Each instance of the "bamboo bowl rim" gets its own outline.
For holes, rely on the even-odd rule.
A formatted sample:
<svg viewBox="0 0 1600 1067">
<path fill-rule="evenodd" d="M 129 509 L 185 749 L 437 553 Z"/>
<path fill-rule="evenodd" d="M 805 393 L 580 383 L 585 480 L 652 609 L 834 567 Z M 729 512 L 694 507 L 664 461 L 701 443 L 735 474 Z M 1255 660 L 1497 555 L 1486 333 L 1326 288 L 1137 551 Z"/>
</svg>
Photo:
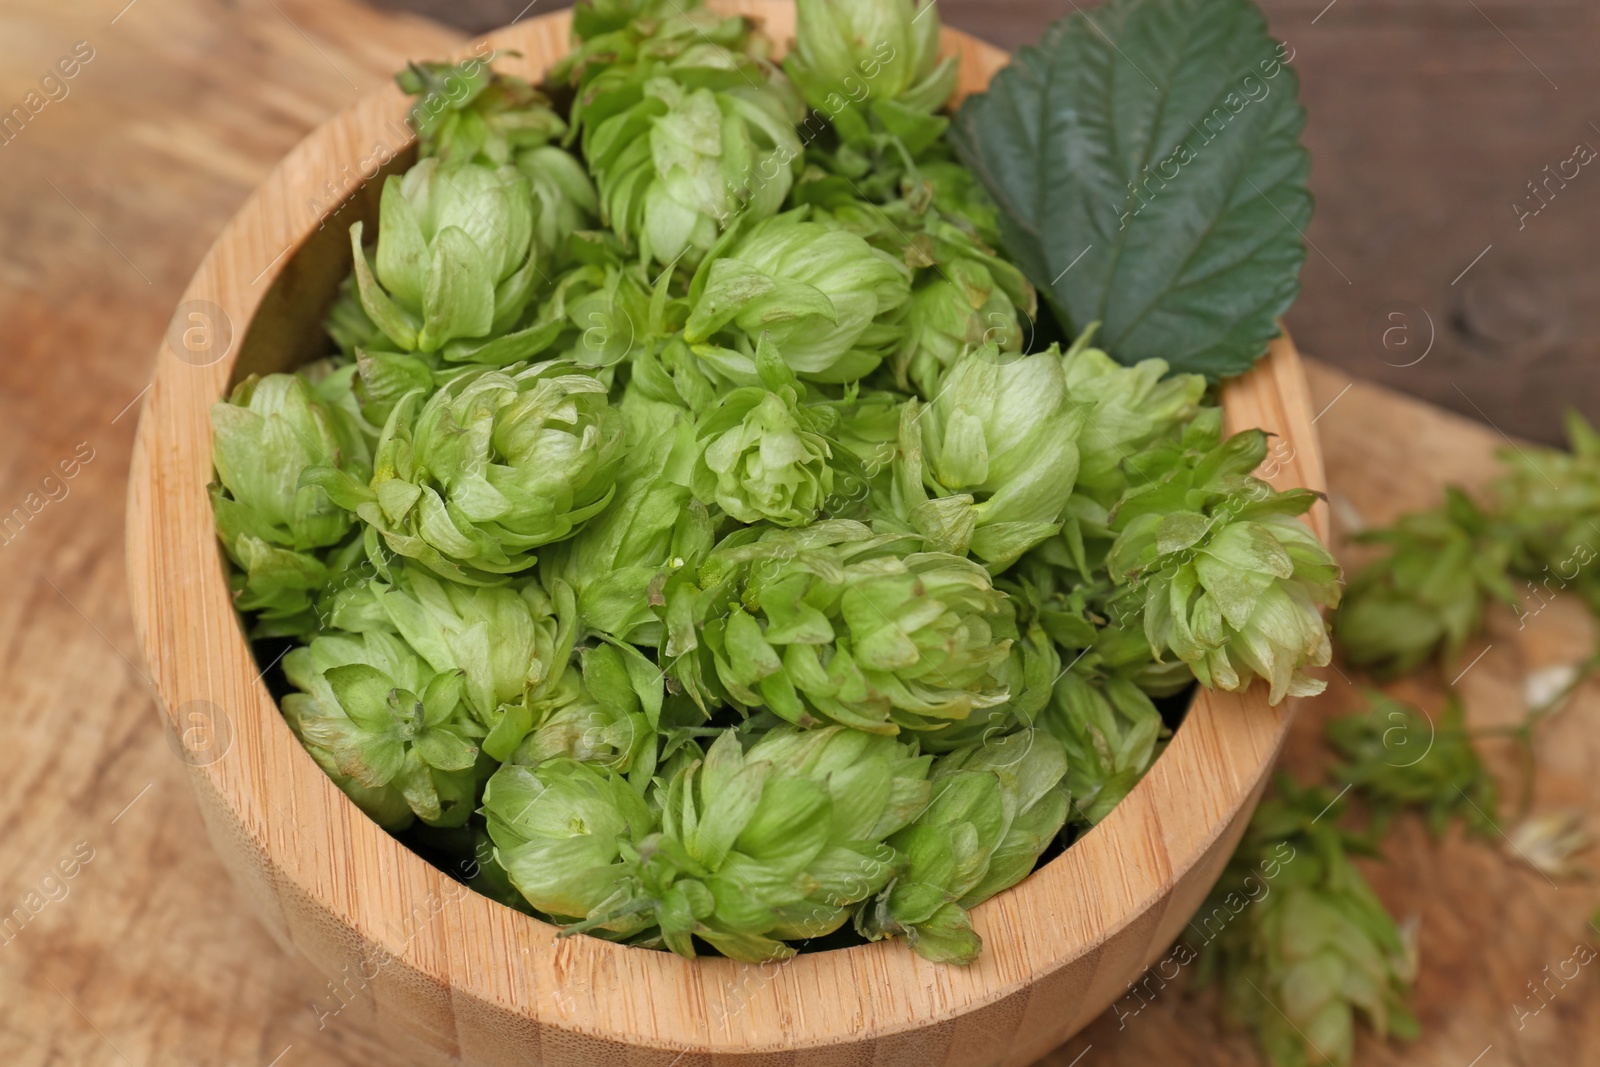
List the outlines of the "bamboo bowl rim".
<svg viewBox="0 0 1600 1067">
<path fill-rule="evenodd" d="M 243 344 L 227 344 L 220 359 L 205 366 L 176 348 L 177 328 L 162 347 L 138 435 L 130 479 L 128 557 L 135 620 L 169 728 L 178 736 L 200 724 L 228 738 L 217 758 L 185 757 L 194 786 L 232 816 L 245 846 L 268 858 L 279 899 L 255 902 L 272 912 L 292 898 L 329 913 L 342 930 L 381 947 L 391 961 L 446 990 L 544 1027 L 652 1049 L 747 1052 L 827 1047 L 937 1025 L 1012 995 L 1084 957 L 1154 910 L 1258 794 L 1283 739 L 1289 710 L 1269 708 L 1260 684 L 1241 695 L 1199 691 L 1180 729 L 1146 776 L 1102 823 L 1025 881 L 974 909 L 974 924 L 985 940 L 981 959 L 967 968 L 929 964 L 900 944 L 884 943 L 801 954 L 781 964 L 753 965 L 713 957 L 691 961 L 582 936 L 558 939 L 555 928 L 465 889 L 386 833 L 351 803 L 295 740 L 264 683 L 230 601 L 206 487 L 212 479 L 209 408 L 235 380 Z M 232 220 L 197 271 L 175 320 L 253 336 L 288 359 L 294 336 L 256 321 L 269 292 L 295 288 L 295 256 L 321 228 L 307 204 L 328 207 L 328 184 L 370 162 L 376 145 L 402 152 L 407 98 L 389 84 L 318 127 L 290 153 Z M 1225 385 L 1222 398 L 1230 428 L 1261 426 L 1291 444 L 1272 472 L 1274 485 L 1324 488 L 1323 473 L 1299 359 L 1286 335 L 1254 371 Z M 476 43 L 523 54 L 503 67 L 537 79 L 565 49 L 571 13 L 562 11 L 513 25 Z M 945 51 L 961 50 L 961 93 L 979 90 L 1008 59 L 1006 52 L 946 29 Z M 792 36 L 794 12 L 787 0 L 712 0 L 721 11 L 758 16 L 780 46 Z M 1318 505 L 1311 524 L 1326 538 L 1326 508 Z M 650 1006 L 676 1004 L 693 1010 L 654 1012 Z"/>
</svg>

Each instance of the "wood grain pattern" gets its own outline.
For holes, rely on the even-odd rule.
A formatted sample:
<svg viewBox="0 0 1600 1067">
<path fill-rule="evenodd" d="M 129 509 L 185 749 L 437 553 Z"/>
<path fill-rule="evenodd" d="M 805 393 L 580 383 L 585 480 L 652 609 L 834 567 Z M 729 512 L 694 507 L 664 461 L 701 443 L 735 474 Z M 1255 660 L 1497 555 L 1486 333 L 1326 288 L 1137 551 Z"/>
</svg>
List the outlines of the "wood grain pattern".
<svg viewBox="0 0 1600 1067">
<path fill-rule="evenodd" d="M 1163 758 L 1116 812 L 1057 861 L 974 912 L 986 952 L 971 968 L 937 967 L 890 943 L 799 956 L 780 966 L 756 967 L 726 960 L 689 961 L 585 938 L 557 941 L 555 929 L 466 892 L 395 842 L 352 806 L 294 741 L 262 683 L 230 606 L 204 486 L 211 480 L 208 406 L 243 374 L 286 369 L 317 353 L 304 343 L 349 261 L 337 232 L 373 209 L 370 185 L 324 230 L 304 210 L 326 181 L 391 137 L 407 101 L 391 88 L 367 97 L 302 141 L 229 224 L 180 304 L 237 324 L 241 343 L 203 366 L 170 345 L 160 355 L 134 455 L 128 526 L 130 587 L 141 643 L 174 731 L 183 734 L 198 710 L 228 721 L 232 747 L 196 753 L 189 770 L 219 852 L 266 924 L 326 977 L 359 976 L 352 992 L 415 1057 L 488 1067 L 529 1061 L 578 1066 L 639 1061 L 842 1064 L 914 1053 L 937 1065 L 1028 1064 L 1091 1020 L 1180 930 L 1228 857 L 1281 742 L 1287 714 L 1266 708 L 1264 691 L 1200 697 Z M 1309 398 L 1293 346 L 1284 338 L 1261 371 L 1230 384 L 1223 398 L 1237 426 L 1262 425 L 1295 443 L 1278 476 L 1289 484 L 1321 486 Z M 532 18 L 490 39 L 537 78 L 566 48 L 567 16 Z M 947 46 L 962 50 L 962 85 L 979 88 L 1006 61 L 1003 53 L 952 33 Z M 779 41 L 792 34 L 792 6 L 771 0 L 725 4 L 726 9 L 760 16 Z"/>
<path fill-rule="evenodd" d="M 98 49 L 64 103 L 52 103 L 0 159 L 0 508 L 18 506 L 83 441 L 96 457 L 0 551 L 0 672 L 7 774 L 0 776 L 0 920 L 39 903 L 19 933 L 13 918 L 0 935 L 0 1063 L 30 1067 L 398 1067 L 357 1006 L 343 1011 L 327 984 L 271 940 L 209 846 L 190 788 L 163 738 L 132 631 L 120 543 L 134 418 L 156 346 L 197 262 L 242 201 L 304 133 L 413 58 L 439 57 L 460 41 L 439 26 L 370 14 L 346 0 L 142 0 L 111 25 L 127 0 L 0 2 L 0 92 L 9 107 L 78 39 Z M 1420 1042 L 1388 1046 L 1363 1038 L 1356 1061 L 1367 1067 L 1464 1067 L 1492 1044 L 1478 1067 L 1581 1065 L 1600 1060 L 1594 973 L 1519 1030 L 1510 1006 L 1527 997 L 1526 983 L 1569 954 L 1595 901 L 1594 884 L 1553 887 L 1494 849 L 1452 837 L 1437 845 L 1410 822 L 1402 824 L 1388 863 L 1365 866 L 1387 904 L 1421 918 Z M 1317 422 L 1337 510 L 1376 522 L 1435 501 L 1442 480 L 1479 480 L 1500 436 L 1402 397 L 1310 363 Z M 1044 1061 L 1050 1067 L 1244 1067 L 1258 1062 L 1249 1038 L 1219 1027 L 1212 1003 L 1172 986 L 1133 1020 L 1107 1014 Z M 1515 715 L 1525 669 L 1577 658 L 1588 634 L 1582 614 L 1550 608 L 1523 633 L 1503 623 L 1494 648 L 1462 682 L 1475 719 Z M 1588 686 L 1541 741 L 1539 808 L 1600 809 L 1600 691 Z M 1438 5 L 1397 8 L 1374 31 L 1391 44 L 1362 68 L 1369 93 L 1396 92 L 1407 55 L 1426 56 L 1433 81 L 1484 52 L 1453 53 L 1404 28 Z M 1325 133 L 1316 173 L 1322 205 L 1341 197 L 1383 209 L 1378 175 L 1406 176 L 1345 133 Z M 1312 132 L 1370 105 L 1341 102 L 1342 74 L 1364 40 L 1348 32 L 1303 59 L 1308 92 L 1322 92 Z M 1283 764 L 1304 775 L 1319 769 L 1318 720 L 1354 704 L 1343 684 L 1293 721 Z M 1022 40 L 1022 19 L 1050 17 L 1050 9 L 1006 0 L 940 0 L 946 12 L 980 12 L 985 37 Z M 1308 274 L 1306 295 L 1289 321 L 1311 304 L 1336 323 L 1344 284 Z M 74 879 L 62 883 L 56 865 L 81 841 L 96 850 Z M 1431 711 L 1440 705 L 1436 678 L 1406 691 Z M 1368 353 L 1323 345 L 1322 355 L 1364 366 Z M 1013 1007 L 995 1015 L 999 1035 L 1020 1017 Z M 1492 152 L 1500 126 L 1483 122 L 1484 152 Z M 1348 192 L 1329 178 L 1372 173 Z M 1503 758 L 1495 764 L 1510 791 L 1516 770 Z M 301 848 L 326 847 L 309 825 Z M 1341 0 L 1318 30 L 1357 0 Z M 1290 12 L 1304 24 L 1321 5 Z M 1512 75 L 1489 71 L 1510 92 Z"/>
</svg>

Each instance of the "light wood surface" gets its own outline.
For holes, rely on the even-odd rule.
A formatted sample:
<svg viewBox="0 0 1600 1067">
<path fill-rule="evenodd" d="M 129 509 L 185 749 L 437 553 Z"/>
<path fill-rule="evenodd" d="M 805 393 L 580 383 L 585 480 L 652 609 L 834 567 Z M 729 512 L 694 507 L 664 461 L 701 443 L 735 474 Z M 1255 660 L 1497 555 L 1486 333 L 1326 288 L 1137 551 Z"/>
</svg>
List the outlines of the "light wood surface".
<svg viewBox="0 0 1600 1067">
<path fill-rule="evenodd" d="M 392 1067 L 399 1062 L 354 1008 L 329 1017 L 338 1000 L 269 939 L 211 851 L 180 765 L 163 740 L 132 632 L 120 541 L 135 408 L 156 347 L 195 263 L 246 195 L 309 127 L 382 82 L 405 58 L 438 56 L 458 42 L 436 26 L 372 16 L 338 0 L 215 5 L 194 0 L 142 0 L 111 25 L 124 3 L 10 2 L 0 6 L 0 88 L 14 101 L 76 41 L 90 37 L 98 50 L 63 104 L 47 109 L 21 140 L 0 149 L 0 349 L 0 501 L 19 505 L 83 441 L 96 456 L 0 553 L 0 574 L 9 593 L 0 609 L 0 674 L 9 684 L 3 718 L 9 772 L 0 783 L 0 905 L 44 904 L 15 938 L 0 937 L 0 1063 L 24 1065 L 248 1065 L 252 1067 Z M 1492 1042 L 1483 1063 L 1580 1064 L 1600 1055 L 1592 986 L 1578 986 L 1518 1032 L 1509 1009 L 1544 965 L 1567 957 L 1595 895 L 1588 886 L 1553 888 L 1488 848 L 1451 839 L 1438 847 L 1406 825 L 1390 866 L 1367 868 L 1387 902 L 1422 916 L 1421 1043 L 1389 1050 L 1363 1043 L 1361 1063 L 1462 1067 Z M 1375 520 L 1431 501 L 1441 477 L 1478 476 L 1495 435 L 1386 393 L 1314 372 L 1315 409 L 1339 399 L 1319 421 L 1335 493 Z M 1048 1059 L 1052 1067 L 1100 1064 L 1246 1064 L 1254 1062 L 1248 1039 L 1218 1030 L 1210 1006 L 1173 990 L 1121 1030 L 1109 1015 Z M 1575 656 L 1583 628 L 1551 608 L 1524 634 L 1509 633 L 1464 681 L 1474 714 L 1512 715 L 1523 668 Z M 1587 690 L 1543 742 L 1540 806 L 1597 807 L 1596 702 Z M 325 832 L 289 814 L 279 832 L 307 855 L 327 846 Z M 1302 714 L 1291 733 L 1290 765 L 1315 767 L 1314 721 Z M 81 841 L 95 853 L 70 882 L 44 881 Z"/>
<path fill-rule="evenodd" d="M 185 295 L 180 316 L 205 329 L 230 323 L 238 345 L 214 344 L 201 360 L 170 342 L 159 356 L 132 463 L 128 536 L 130 587 L 141 644 L 174 732 L 217 731 L 187 762 L 214 844 L 260 920 L 328 979 L 354 975 L 350 995 L 389 1031 L 429 1059 L 492 1067 L 532 1061 L 573 1067 L 660 1056 L 695 1065 L 801 1055 L 818 1066 L 910 1055 L 962 1067 L 1028 1064 L 1088 1022 L 1181 930 L 1229 854 L 1281 741 L 1285 712 L 1267 710 L 1263 692 L 1200 696 L 1162 759 L 1113 815 L 1047 868 L 974 911 L 986 951 L 970 968 L 931 965 L 893 942 L 800 956 L 779 966 L 758 967 L 720 959 L 689 961 L 582 937 L 558 940 L 556 929 L 464 891 L 384 833 L 349 803 L 294 741 L 265 688 L 230 606 L 205 487 L 212 480 L 208 406 L 241 376 L 289 368 L 320 353 L 316 326 L 349 262 L 341 231 L 373 211 L 378 183 L 366 184 L 325 228 L 305 210 L 328 180 L 394 142 L 407 101 L 393 88 L 374 92 L 302 141 L 229 224 Z M 1288 484 L 1321 486 L 1309 402 L 1294 347 L 1283 339 L 1261 371 L 1228 386 L 1223 399 L 1237 426 L 1264 426 L 1294 443 L 1277 473 Z M 491 37 L 496 49 L 520 56 L 510 67 L 537 78 L 566 50 L 566 12 L 531 19 Z M 960 51 L 963 88 L 982 88 L 1005 54 L 952 33 L 946 45 Z M 792 6 L 780 0 L 748 0 L 725 9 L 759 16 L 779 42 L 792 35 Z"/>
</svg>

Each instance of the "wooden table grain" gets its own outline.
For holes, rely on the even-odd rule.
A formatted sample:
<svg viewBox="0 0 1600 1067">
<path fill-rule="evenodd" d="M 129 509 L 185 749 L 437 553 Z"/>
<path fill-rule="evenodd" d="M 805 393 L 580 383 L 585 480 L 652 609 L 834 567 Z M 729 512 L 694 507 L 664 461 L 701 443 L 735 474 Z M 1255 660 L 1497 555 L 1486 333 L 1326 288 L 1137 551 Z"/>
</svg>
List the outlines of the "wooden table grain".
<svg viewBox="0 0 1600 1067">
<path fill-rule="evenodd" d="M 196 809 L 158 725 L 131 631 L 122 558 L 123 494 L 138 400 L 180 291 L 208 244 L 255 184 L 306 130 L 388 76 L 404 59 L 438 54 L 456 39 L 437 25 L 333 0 L 89 0 L 0 2 L 0 113 L 37 91 L 48 101 L 0 150 L 0 582 L 0 725 L 0 1063 L 22 1067 L 200 1067 L 394 1067 L 354 1013 L 330 1014 L 326 982 L 302 973 L 244 913 L 207 845 Z M 1391 841 L 1391 862 L 1366 868 L 1389 905 L 1420 918 L 1422 1040 L 1411 1047 L 1362 1042 L 1359 1063 L 1448 1067 L 1593 1063 L 1600 1055 L 1599 971 L 1589 966 L 1518 1029 L 1517 1007 L 1538 1006 L 1528 991 L 1580 945 L 1600 942 L 1584 922 L 1600 895 L 1591 885 L 1553 885 L 1505 855 L 1504 843 L 1431 839 L 1408 821 Z M 1480 483 L 1499 434 L 1351 378 L 1343 366 L 1374 372 L 1358 341 L 1330 331 L 1312 349 L 1342 365 L 1313 368 L 1338 522 L 1379 522 L 1432 500 L 1442 479 Z M 1248 1039 L 1219 1027 L 1209 1004 L 1171 986 L 1135 1017 L 1107 1016 L 1047 1061 L 1053 1067 L 1164 1063 L 1214 1065 L 1255 1063 Z M 1590 638 L 1583 613 L 1556 604 L 1519 631 L 1511 618 L 1497 619 L 1488 650 L 1461 682 L 1474 723 L 1507 722 L 1520 714 L 1522 679 L 1531 668 L 1579 659 Z M 1536 810 L 1600 810 L 1600 690 L 1585 688 L 1542 737 Z M 1301 770 L 1319 765 L 1317 720 L 1353 706 L 1360 694 L 1335 676 L 1332 690 L 1298 723 L 1287 761 Z M 997 2 L 990 25 L 953 0 L 950 17 L 996 39 L 1023 34 L 1037 7 Z M 1310 265 L 1298 333 L 1340 281 Z M 1315 25 L 1318 32 L 1376 14 L 1366 0 L 1341 0 Z M 1366 239 L 1320 226 L 1310 236 L 1337 261 Z M 1322 146 L 1318 166 L 1358 168 L 1361 145 Z M 1493 415 L 1512 391 L 1455 380 Z M 1475 57 L 1486 77 L 1507 80 L 1516 74 L 1486 45 Z M 1408 684 L 1402 691 L 1432 711 L 1440 705 L 1439 681 Z M 75 57 L 75 75 L 44 94 L 39 80 Z M 1493 750 L 1508 793 L 1515 791 L 1515 763 Z M 1583 71 L 1559 67 L 1549 74 L 1581 91 Z M 1527 48 L 1536 25 L 1503 23 Z M 1347 74 L 1374 78 L 1378 62 Z"/>
</svg>

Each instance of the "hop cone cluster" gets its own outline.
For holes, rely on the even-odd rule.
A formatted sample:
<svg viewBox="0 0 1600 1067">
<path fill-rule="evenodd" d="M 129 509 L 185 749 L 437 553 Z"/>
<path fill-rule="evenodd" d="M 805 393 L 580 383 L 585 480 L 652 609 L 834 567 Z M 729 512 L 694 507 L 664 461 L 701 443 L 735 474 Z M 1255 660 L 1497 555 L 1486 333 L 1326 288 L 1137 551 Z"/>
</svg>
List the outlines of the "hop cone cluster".
<svg viewBox="0 0 1600 1067">
<path fill-rule="evenodd" d="M 982 950 L 970 910 L 1025 878 L 1055 841 L 1105 817 L 1155 760 L 1168 728 L 1155 702 L 1195 682 L 1237 689 L 1264 677 L 1273 701 L 1316 688 L 1304 670 L 1327 660 L 1320 608 L 1335 600 L 1335 568 L 1297 519 L 1310 497 L 1272 492 L 1249 476 L 1264 454 L 1260 434 L 1224 440 L 1199 378 L 1172 378 L 1158 360 L 1125 369 L 1081 337 L 1066 351 L 1034 339 L 1035 290 L 1001 250 L 994 206 L 945 141 L 956 61 L 941 54 L 938 13 L 905 0 L 801 0 L 797 43 L 780 67 L 752 21 L 719 16 L 693 0 L 585 0 L 573 11 L 573 51 L 542 87 L 492 69 L 485 58 L 407 69 L 419 161 L 383 180 L 377 226 L 351 226 L 352 269 L 328 315 L 329 355 L 298 372 L 248 379 L 213 410 L 216 518 L 238 607 L 282 656 L 283 713 L 305 747 L 361 809 L 495 898 L 581 933 L 679 953 L 777 960 L 809 944 L 897 938 L 928 959 L 969 964 Z"/>
</svg>

